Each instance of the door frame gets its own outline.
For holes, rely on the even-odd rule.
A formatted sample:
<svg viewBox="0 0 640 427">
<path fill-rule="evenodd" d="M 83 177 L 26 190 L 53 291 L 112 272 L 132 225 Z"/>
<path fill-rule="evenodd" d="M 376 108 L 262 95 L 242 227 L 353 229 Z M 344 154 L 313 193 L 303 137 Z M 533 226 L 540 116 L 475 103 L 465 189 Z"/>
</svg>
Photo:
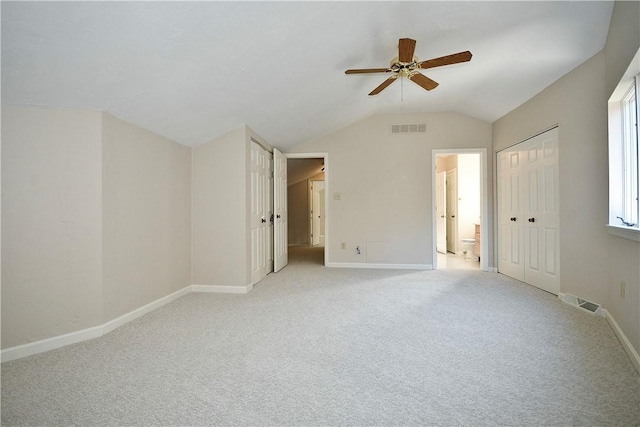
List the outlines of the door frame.
<svg viewBox="0 0 640 427">
<path fill-rule="evenodd" d="M 325 224 L 325 234 L 324 257 L 324 264 L 326 267 L 329 259 L 330 238 L 329 227 L 330 210 L 329 197 L 329 183 L 330 173 L 328 153 L 324 152 L 315 152 L 313 153 L 284 153 L 287 159 L 313 159 L 322 158 L 324 162 L 325 186 L 325 216 L 324 220 Z"/>
<path fill-rule="evenodd" d="M 436 193 L 436 181 L 437 177 L 436 164 L 436 158 L 438 155 L 451 154 L 480 154 L 480 169 L 481 213 L 481 223 L 480 262 L 480 267 L 482 271 L 490 271 L 488 264 L 488 239 L 489 235 L 488 230 L 489 221 L 488 206 L 488 183 L 487 172 L 488 168 L 487 159 L 487 148 L 477 148 L 455 149 L 432 149 L 432 166 L 431 170 L 432 190 L 432 207 L 431 211 L 432 227 L 432 259 L 433 269 L 437 269 L 437 234 Z"/>
</svg>

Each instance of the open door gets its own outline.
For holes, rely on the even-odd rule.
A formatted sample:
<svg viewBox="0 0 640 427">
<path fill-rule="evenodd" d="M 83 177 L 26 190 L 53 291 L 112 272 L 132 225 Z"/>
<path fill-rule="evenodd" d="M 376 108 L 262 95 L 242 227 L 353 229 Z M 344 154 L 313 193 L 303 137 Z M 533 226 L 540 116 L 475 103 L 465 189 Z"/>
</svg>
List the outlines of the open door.
<svg viewBox="0 0 640 427">
<path fill-rule="evenodd" d="M 311 215 L 312 233 L 311 238 L 312 246 L 324 245 L 324 220 L 325 216 L 324 207 L 325 198 L 324 187 L 324 181 L 312 181 L 312 204 Z"/>
<path fill-rule="evenodd" d="M 446 251 L 457 255 L 458 250 L 458 246 L 457 242 L 458 236 L 457 210 L 458 204 L 457 172 L 455 168 L 446 173 L 445 189 L 446 193 Z"/>
<path fill-rule="evenodd" d="M 287 198 L 287 157 L 278 150 L 274 148 L 274 210 L 275 214 L 274 227 L 274 272 L 277 272 L 286 266 L 288 262 L 288 238 L 287 231 L 288 227 Z"/>
<path fill-rule="evenodd" d="M 447 213 L 446 208 L 446 171 L 437 172 L 437 195 L 436 204 L 437 226 L 437 252 L 444 254 L 446 254 L 447 250 L 446 244 L 447 240 L 446 225 L 446 217 Z"/>
</svg>

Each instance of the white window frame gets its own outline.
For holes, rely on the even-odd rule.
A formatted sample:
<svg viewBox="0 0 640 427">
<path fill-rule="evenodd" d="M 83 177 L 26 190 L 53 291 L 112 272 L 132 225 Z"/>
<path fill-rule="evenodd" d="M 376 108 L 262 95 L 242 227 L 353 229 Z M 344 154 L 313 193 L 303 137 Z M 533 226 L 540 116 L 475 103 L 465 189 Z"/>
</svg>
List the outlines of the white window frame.
<svg viewBox="0 0 640 427">
<path fill-rule="evenodd" d="M 640 152 L 638 144 L 640 140 L 638 132 L 640 120 L 640 49 L 609 100 L 608 110 L 609 116 L 609 219 L 607 228 L 611 234 L 633 240 L 640 241 L 640 203 L 639 197 L 640 181 Z"/>
</svg>

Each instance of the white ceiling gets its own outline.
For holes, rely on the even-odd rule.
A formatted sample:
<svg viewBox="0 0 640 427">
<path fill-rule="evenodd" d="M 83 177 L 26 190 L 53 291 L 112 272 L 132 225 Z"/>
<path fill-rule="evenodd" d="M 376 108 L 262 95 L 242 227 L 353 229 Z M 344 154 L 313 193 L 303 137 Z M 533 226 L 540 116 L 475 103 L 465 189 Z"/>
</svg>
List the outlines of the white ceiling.
<svg viewBox="0 0 640 427">
<path fill-rule="evenodd" d="M 2 2 L 2 105 L 39 105 L 103 110 L 185 145 L 199 145 L 245 123 L 273 145 L 285 149 L 329 133 L 369 115 L 382 113 L 456 111 L 491 122 L 506 114 L 603 48 L 614 3 L 607 2 L 336 2 Z M 388 76 L 382 74 L 344 75 L 346 68 L 386 67 L 397 54 L 398 39 L 405 37 L 417 39 L 416 54 L 420 61 L 469 49 L 474 54 L 471 62 L 422 71 L 441 85 L 430 93 L 403 78 L 374 98 L 366 95 Z"/>
</svg>

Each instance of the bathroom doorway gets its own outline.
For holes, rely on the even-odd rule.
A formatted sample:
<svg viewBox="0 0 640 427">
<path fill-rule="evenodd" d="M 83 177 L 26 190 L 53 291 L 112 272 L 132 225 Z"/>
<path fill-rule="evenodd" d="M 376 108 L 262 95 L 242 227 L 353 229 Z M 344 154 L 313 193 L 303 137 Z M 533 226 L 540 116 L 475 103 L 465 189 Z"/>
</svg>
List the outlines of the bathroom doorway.
<svg viewBox="0 0 640 427">
<path fill-rule="evenodd" d="M 435 269 L 486 269 L 486 244 L 482 238 L 483 234 L 482 219 L 487 216 L 486 189 L 486 149 L 461 149 L 459 150 L 434 150 L 433 155 L 433 207 L 433 226 L 434 238 L 433 263 Z"/>
</svg>

